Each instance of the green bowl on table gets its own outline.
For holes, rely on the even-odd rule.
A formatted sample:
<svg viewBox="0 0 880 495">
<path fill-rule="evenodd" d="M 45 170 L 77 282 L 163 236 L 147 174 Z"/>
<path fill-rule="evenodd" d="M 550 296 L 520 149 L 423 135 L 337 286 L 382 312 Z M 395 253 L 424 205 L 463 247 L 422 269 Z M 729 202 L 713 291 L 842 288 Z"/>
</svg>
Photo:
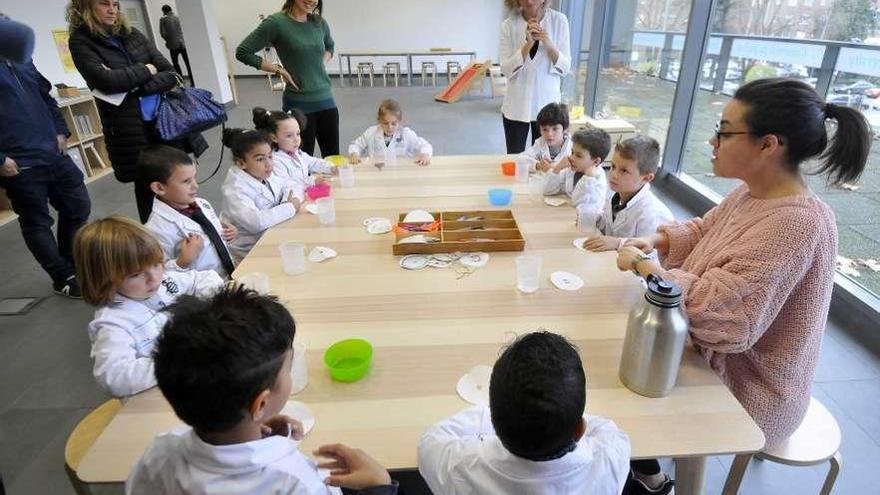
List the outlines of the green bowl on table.
<svg viewBox="0 0 880 495">
<path fill-rule="evenodd" d="M 372 361 L 373 349 L 370 343 L 362 339 L 346 339 L 333 344 L 324 352 L 324 361 L 330 372 L 331 377 L 336 381 L 345 382 L 356 382 L 365 376 L 369 370 Z"/>
</svg>

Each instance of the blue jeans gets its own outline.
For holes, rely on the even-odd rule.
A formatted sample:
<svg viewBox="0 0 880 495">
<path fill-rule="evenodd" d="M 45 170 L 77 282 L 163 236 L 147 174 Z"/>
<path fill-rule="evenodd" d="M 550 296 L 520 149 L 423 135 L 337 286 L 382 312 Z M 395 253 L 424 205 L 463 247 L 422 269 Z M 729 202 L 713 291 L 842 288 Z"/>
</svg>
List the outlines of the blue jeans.
<svg viewBox="0 0 880 495">
<path fill-rule="evenodd" d="M 83 174 L 67 155 L 58 157 L 55 163 L 49 166 L 39 166 L 22 170 L 18 175 L 11 177 L 0 177 L 0 186 L 5 189 L 14 211 L 19 217 L 19 223 L 25 243 L 37 261 L 56 283 L 63 281 L 75 273 L 72 257 L 73 240 L 77 230 L 87 222 L 90 212 L 91 203 L 83 179 Z M 52 230 L 53 220 L 49 213 L 49 203 L 58 213 L 58 229 L 57 242 Z"/>
</svg>

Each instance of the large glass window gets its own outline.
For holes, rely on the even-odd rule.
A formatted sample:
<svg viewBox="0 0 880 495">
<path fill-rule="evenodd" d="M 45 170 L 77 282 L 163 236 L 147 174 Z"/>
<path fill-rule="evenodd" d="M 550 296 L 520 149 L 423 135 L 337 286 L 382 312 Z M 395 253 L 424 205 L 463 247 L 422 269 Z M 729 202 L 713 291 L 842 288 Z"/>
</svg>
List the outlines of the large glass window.
<svg viewBox="0 0 880 495">
<path fill-rule="evenodd" d="M 872 2 L 857 0 L 838 0 L 834 2 L 787 2 L 752 0 L 727 0 L 716 4 L 714 25 L 702 66 L 701 89 L 695 96 L 695 108 L 681 168 L 682 172 L 723 196 L 737 186 L 737 181 L 714 177 L 709 159 L 711 150 L 707 143 L 713 125 L 719 118 L 722 109 L 740 85 L 752 80 L 770 77 L 789 77 L 801 79 L 820 91 L 828 101 L 861 109 L 876 132 L 880 130 L 880 46 L 866 45 L 863 40 L 880 42 L 877 38 L 871 39 L 876 27 L 876 15 Z M 880 259 L 880 148 L 875 141 L 865 175 L 859 183 L 836 187 L 828 186 L 821 177 L 810 176 L 811 188 L 834 209 L 838 221 L 840 255 L 854 261 L 843 273 L 876 295 L 880 293 L 880 274 L 877 270 Z M 829 130 L 834 133 L 834 125 L 830 122 Z M 806 164 L 807 170 L 816 164 Z"/>
</svg>

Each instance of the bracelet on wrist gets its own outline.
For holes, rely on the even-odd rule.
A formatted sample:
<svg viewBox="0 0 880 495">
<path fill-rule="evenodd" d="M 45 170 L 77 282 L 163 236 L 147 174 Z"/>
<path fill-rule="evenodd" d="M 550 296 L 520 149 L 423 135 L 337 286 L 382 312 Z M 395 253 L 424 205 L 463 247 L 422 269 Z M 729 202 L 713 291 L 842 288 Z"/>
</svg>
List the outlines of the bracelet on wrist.
<svg viewBox="0 0 880 495">
<path fill-rule="evenodd" d="M 638 268 L 638 264 L 644 261 L 651 260 L 651 257 L 642 253 L 637 257 L 633 259 L 631 266 L 631 270 L 636 274 L 640 275 Z"/>
</svg>

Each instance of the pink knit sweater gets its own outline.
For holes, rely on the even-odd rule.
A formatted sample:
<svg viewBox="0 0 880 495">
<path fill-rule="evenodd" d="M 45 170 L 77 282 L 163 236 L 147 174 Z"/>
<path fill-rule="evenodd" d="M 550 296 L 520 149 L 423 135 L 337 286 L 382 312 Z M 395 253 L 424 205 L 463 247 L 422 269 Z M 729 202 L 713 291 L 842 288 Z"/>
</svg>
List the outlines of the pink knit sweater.
<svg viewBox="0 0 880 495">
<path fill-rule="evenodd" d="M 747 186 L 743 185 L 730 193 L 724 201 L 701 218 L 659 227 L 669 238 L 669 251 L 662 261 L 670 279 L 681 285 L 684 291 L 692 342 L 764 432 L 768 447 L 787 439 L 799 425 L 808 407 L 812 380 L 817 364 L 832 291 L 836 257 L 837 233 L 834 214 L 826 204 L 812 194 L 764 200 L 750 197 Z"/>
</svg>

